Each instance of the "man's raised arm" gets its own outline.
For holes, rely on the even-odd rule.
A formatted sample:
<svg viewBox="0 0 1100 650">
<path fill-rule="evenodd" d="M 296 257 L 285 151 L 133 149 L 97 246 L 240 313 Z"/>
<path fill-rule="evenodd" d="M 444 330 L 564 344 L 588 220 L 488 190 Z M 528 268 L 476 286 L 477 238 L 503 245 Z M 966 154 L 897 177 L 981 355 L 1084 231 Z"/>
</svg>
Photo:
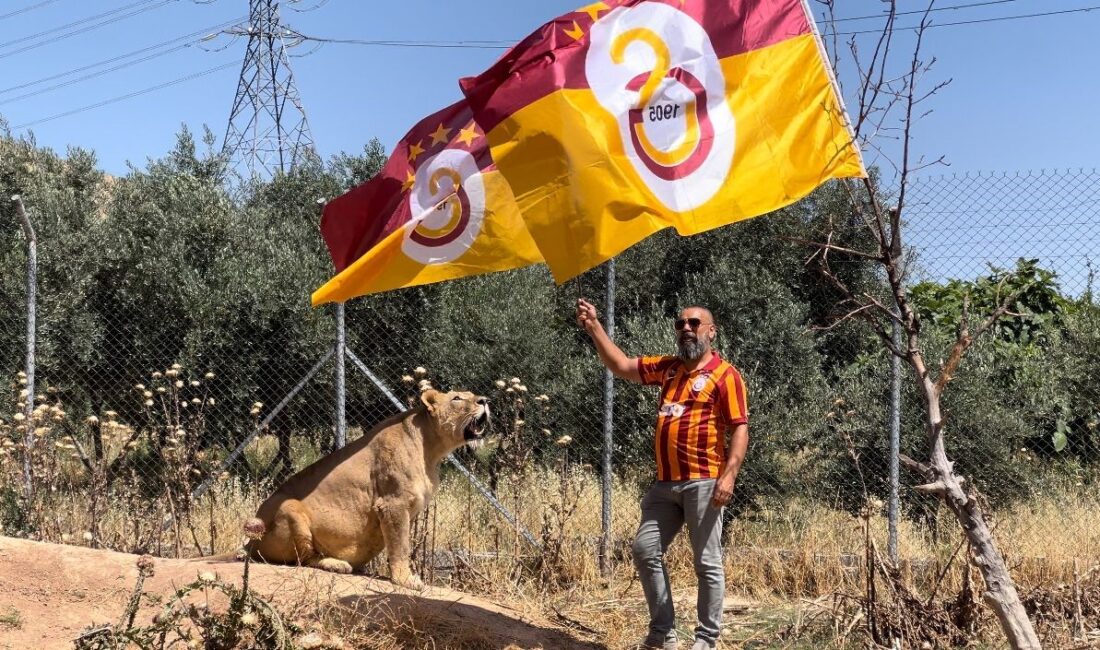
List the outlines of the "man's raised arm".
<svg viewBox="0 0 1100 650">
<path fill-rule="evenodd" d="M 638 365 L 638 359 L 629 357 L 610 339 L 599 319 L 595 306 L 583 299 L 577 299 L 577 322 L 589 335 L 595 346 L 601 361 L 615 376 L 637 383 L 641 382 Z"/>
</svg>

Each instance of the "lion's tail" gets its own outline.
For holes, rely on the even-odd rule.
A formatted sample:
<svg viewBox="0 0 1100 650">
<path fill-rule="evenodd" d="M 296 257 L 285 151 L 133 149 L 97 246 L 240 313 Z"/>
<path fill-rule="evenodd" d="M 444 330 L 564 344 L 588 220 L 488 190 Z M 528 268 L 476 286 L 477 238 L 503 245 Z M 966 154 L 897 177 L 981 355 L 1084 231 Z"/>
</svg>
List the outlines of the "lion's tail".
<svg viewBox="0 0 1100 650">
<path fill-rule="evenodd" d="M 188 560 L 190 562 L 229 562 L 242 561 L 248 555 L 254 555 L 256 546 L 264 531 L 265 526 L 262 520 L 258 518 L 250 518 L 244 525 L 245 532 L 252 538 L 241 548 L 236 551 L 215 555 L 199 557 Z"/>
</svg>

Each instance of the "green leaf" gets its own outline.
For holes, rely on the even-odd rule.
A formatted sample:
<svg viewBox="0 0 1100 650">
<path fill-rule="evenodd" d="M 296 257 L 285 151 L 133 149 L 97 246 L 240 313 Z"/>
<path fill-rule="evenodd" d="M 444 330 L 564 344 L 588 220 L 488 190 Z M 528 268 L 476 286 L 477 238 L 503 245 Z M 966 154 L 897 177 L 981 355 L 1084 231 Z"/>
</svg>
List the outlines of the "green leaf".
<svg viewBox="0 0 1100 650">
<path fill-rule="evenodd" d="M 1069 430 L 1067 425 L 1063 419 L 1059 418 L 1056 431 L 1053 435 L 1053 441 L 1054 447 L 1057 452 L 1063 451 L 1068 442 L 1067 432 Z"/>
</svg>

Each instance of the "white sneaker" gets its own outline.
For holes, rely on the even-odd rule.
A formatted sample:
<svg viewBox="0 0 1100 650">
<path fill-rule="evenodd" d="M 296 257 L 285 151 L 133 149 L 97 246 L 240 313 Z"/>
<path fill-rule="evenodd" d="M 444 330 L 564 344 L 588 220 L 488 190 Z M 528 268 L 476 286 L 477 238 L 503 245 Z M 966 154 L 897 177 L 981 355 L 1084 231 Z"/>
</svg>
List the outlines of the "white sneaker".
<svg viewBox="0 0 1100 650">
<path fill-rule="evenodd" d="M 654 642 L 647 639 L 636 647 L 640 650 L 679 650 L 678 639 L 674 638 L 664 640 L 663 642 Z"/>
<path fill-rule="evenodd" d="M 713 650 L 717 647 L 715 645 L 710 643 L 703 639 L 697 639 L 693 645 L 691 650 Z"/>
</svg>

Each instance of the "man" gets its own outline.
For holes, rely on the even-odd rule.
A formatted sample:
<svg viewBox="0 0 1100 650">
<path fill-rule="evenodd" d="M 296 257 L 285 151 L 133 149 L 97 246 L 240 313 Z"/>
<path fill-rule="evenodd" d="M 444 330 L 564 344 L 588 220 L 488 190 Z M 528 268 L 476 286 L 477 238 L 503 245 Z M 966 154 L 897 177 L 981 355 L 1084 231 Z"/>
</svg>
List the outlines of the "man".
<svg viewBox="0 0 1100 650">
<path fill-rule="evenodd" d="M 747 396 L 739 371 L 712 350 L 718 329 L 710 310 L 697 306 L 686 308 L 675 322 L 678 356 L 627 357 L 608 337 L 592 304 L 580 298 L 577 304 L 577 323 L 588 332 L 604 365 L 616 376 L 633 382 L 662 386 L 655 441 L 657 478 L 641 501 L 641 523 L 631 549 L 649 607 L 650 623 L 642 648 L 674 650 L 678 647 L 671 590 L 663 555 L 681 528 L 686 524 L 693 551 L 695 572 L 699 580 L 694 650 L 714 649 L 719 632 L 725 588 L 721 547 L 722 508 L 729 502 L 748 445 Z M 731 440 L 727 451 L 724 434 L 732 429 Z"/>
</svg>

